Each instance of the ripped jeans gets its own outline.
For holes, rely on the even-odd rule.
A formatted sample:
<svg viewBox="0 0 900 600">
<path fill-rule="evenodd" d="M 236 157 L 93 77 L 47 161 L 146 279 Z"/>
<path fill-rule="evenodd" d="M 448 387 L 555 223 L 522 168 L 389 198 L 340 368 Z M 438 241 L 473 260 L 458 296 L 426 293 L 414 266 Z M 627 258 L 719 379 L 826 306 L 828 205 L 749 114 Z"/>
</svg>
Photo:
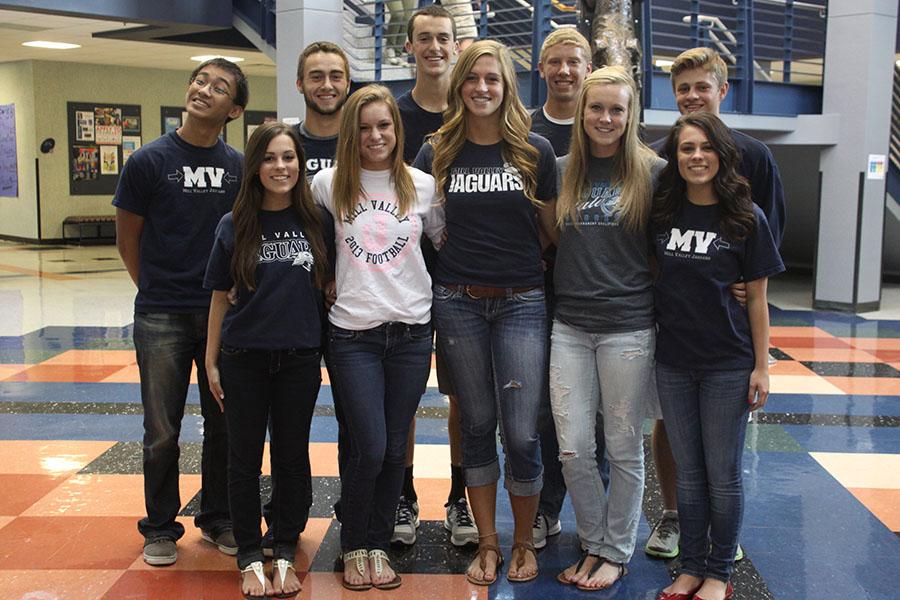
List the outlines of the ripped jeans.
<svg viewBox="0 0 900 600">
<path fill-rule="evenodd" d="M 641 508 L 644 479 L 644 462 L 642 426 L 648 403 L 655 402 L 654 367 L 655 329 L 621 333 L 591 334 L 554 320 L 551 339 L 550 378 L 551 405 L 558 438 L 563 473 L 576 516 L 577 531 L 582 547 L 590 553 L 618 563 L 627 563 L 633 554 Z M 595 425 L 598 412 L 603 415 L 603 429 L 610 469 L 609 495 L 605 491 L 596 463 Z"/>
</svg>

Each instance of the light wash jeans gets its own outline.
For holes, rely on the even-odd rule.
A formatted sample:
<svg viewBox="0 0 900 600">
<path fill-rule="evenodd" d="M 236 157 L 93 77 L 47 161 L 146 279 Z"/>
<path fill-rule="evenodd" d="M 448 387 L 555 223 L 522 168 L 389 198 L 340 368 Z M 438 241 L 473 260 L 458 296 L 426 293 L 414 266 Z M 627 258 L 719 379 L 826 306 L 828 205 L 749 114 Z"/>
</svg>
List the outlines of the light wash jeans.
<svg viewBox="0 0 900 600">
<path fill-rule="evenodd" d="M 556 320 L 552 326 L 550 372 L 551 405 L 558 438 L 563 473 L 576 516 L 577 530 L 583 548 L 590 553 L 618 563 L 628 563 L 634 551 L 643 493 L 644 471 L 642 426 L 648 404 L 655 394 L 653 350 L 655 346 L 655 329 L 649 329 L 625 333 L 593 334 L 585 332 Z M 595 427 L 598 411 L 602 414 L 606 451 L 610 466 L 609 496 L 605 492 L 597 465 Z"/>
</svg>

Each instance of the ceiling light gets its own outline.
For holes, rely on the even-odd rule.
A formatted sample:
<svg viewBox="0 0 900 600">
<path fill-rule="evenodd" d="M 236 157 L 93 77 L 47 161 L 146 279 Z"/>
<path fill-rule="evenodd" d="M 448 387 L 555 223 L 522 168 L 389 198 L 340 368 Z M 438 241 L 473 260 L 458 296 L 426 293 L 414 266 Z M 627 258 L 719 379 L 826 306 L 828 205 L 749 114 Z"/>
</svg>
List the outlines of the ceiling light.
<svg viewBox="0 0 900 600">
<path fill-rule="evenodd" d="M 662 68 L 671 67 L 674 63 L 675 62 L 671 60 L 661 59 L 656 59 L 654 62 L 655 66 Z"/>
<path fill-rule="evenodd" d="M 244 61 L 246 59 L 239 57 L 226 56 L 218 55 L 199 55 L 190 57 L 190 61 L 191 60 L 199 62 L 203 62 L 217 58 L 221 58 L 235 63 Z"/>
<path fill-rule="evenodd" d="M 80 48 L 82 45 L 68 43 L 45 41 L 29 41 L 22 44 L 23 46 L 62 50 Z"/>
</svg>

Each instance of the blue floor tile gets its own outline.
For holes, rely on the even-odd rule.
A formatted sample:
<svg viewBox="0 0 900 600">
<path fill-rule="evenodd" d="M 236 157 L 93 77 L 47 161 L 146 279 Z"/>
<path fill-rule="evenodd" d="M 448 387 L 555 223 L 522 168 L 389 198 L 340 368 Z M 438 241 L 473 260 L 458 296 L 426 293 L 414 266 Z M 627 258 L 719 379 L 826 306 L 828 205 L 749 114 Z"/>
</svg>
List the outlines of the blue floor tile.
<svg viewBox="0 0 900 600">
<path fill-rule="evenodd" d="M 775 413 L 804 413 L 870 416 L 900 416 L 900 396 L 866 395 L 826 395 L 804 394 L 770 394 L 765 408 L 766 412 Z"/>
<path fill-rule="evenodd" d="M 868 453 L 900 453 L 900 433 L 896 428 L 882 427 L 848 427 L 797 425 L 781 425 L 805 449 L 810 452 L 845 452 Z"/>
</svg>

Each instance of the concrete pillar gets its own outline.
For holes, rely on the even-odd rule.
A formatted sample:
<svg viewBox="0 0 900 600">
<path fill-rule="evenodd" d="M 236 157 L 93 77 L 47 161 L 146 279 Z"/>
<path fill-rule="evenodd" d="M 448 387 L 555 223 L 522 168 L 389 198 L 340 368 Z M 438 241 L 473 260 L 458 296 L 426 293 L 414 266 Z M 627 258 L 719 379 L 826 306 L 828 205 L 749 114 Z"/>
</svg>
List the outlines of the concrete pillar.
<svg viewBox="0 0 900 600">
<path fill-rule="evenodd" d="M 303 99 L 296 87 L 296 78 L 297 60 L 304 47 L 314 41 L 328 41 L 341 45 L 342 19 L 342 8 L 343 4 L 341 0 L 278 0 L 275 7 L 276 19 L 276 45 L 277 111 L 279 120 L 290 118 L 305 118 L 305 108 Z"/>
<path fill-rule="evenodd" d="M 819 220 L 813 308 L 859 312 L 877 310 L 881 305 L 881 272 L 886 180 L 868 178 L 867 169 L 869 155 L 888 155 L 893 73 L 898 7 L 898 0 L 842 0 L 829 2 L 823 96 L 823 113 L 840 115 L 840 132 L 838 144 L 823 150 L 820 159 L 821 183 Z"/>
</svg>

